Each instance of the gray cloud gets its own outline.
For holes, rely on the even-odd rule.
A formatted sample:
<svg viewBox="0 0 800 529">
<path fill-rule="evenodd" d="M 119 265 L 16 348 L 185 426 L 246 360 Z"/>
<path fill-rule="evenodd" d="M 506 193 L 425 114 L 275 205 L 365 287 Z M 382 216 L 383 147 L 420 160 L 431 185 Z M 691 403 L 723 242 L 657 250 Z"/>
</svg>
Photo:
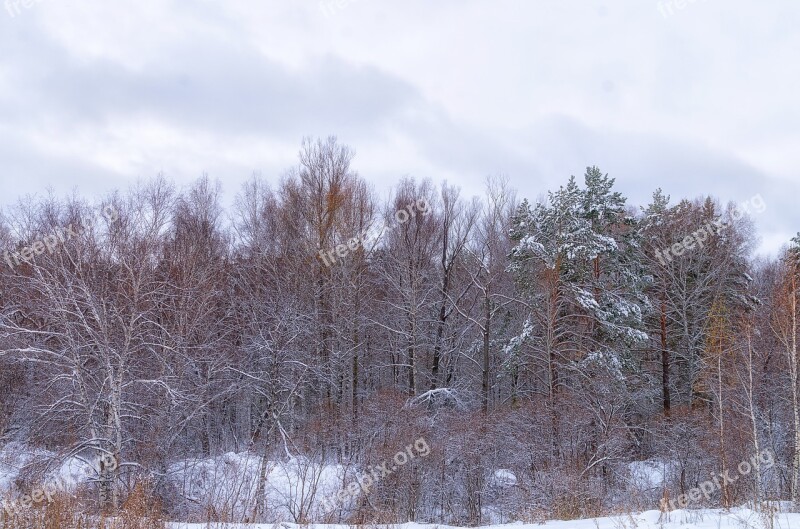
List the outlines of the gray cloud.
<svg viewBox="0 0 800 529">
<path fill-rule="evenodd" d="M 463 187 L 467 194 L 480 193 L 485 175 L 505 171 L 524 196 L 534 198 L 594 163 L 612 175 L 633 203 L 645 203 L 657 186 L 679 199 L 709 193 L 734 202 L 761 192 L 769 207 L 756 222 L 772 252 L 784 235 L 796 231 L 800 215 L 790 202 L 796 194 L 800 111 L 795 92 L 800 75 L 793 53 L 800 45 L 800 10 L 786 5 L 754 5 L 744 0 L 696 2 L 664 18 L 657 3 L 625 0 L 612 4 L 565 0 L 556 4 L 501 0 L 489 4 L 475 0 L 435 3 L 419 0 L 391 6 L 376 0 L 360 0 L 326 15 L 316 2 L 232 0 L 227 3 L 127 0 L 112 4 L 89 0 L 66 3 L 44 0 L 12 18 L 0 10 L 0 143 L 2 204 L 50 185 L 62 193 L 76 186 L 82 193 L 101 193 L 162 171 L 184 184 L 205 171 L 222 180 L 229 197 L 254 170 L 276 179 L 295 159 L 301 136 L 335 134 L 357 149 L 356 167 L 382 191 L 402 174 L 448 180 Z"/>
</svg>

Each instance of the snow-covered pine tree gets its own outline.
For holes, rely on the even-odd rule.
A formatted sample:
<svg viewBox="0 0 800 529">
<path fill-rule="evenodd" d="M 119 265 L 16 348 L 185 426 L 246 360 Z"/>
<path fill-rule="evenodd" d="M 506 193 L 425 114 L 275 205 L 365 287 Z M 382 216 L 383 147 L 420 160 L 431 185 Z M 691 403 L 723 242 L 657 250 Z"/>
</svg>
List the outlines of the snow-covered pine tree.
<svg viewBox="0 0 800 529">
<path fill-rule="evenodd" d="M 519 208 L 513 222 L 512 237 L 516 244 L 512 251 L 511 268 L 531 307 L 541 306 L 550 293 L 569 306 L 570 330 L 558 331 L 576 350 L 572 360 L 579 362 L 600 362 L 617 371 L 631 359 L 630 349 L 647 338 L 642 321 L 643 307 L 650 307 L 644 291 L 644 276 L 638 257 L 635 225 L 636 221 L 625 213 L 625 197 L 612 190 L 614 181 L 595 167 L 588 167 L 585 176 L 586 188 L 581 190 L 573 177 L 557 191 L 549 193 L 547 203 L 539 203 L 533 208 L 525 201 Z"/>
</svg>

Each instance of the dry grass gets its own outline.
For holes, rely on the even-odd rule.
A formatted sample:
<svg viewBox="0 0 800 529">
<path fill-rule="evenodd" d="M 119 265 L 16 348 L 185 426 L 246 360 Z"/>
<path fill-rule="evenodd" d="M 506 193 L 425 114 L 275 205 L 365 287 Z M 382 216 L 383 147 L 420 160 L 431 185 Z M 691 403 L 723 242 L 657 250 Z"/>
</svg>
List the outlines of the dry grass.
<svg viewBox="0 0 800 529">
<path fill-rule="evenodd" d="M 148 484 L 138 484 L 128 498 L 117 516 L 107 517 L 93 512 L 70 495 L 58 495 L 41 507 L 28 509 L 18 508 L 10 513 L 5 510 L 0 510 L 0 529 L 165 529 L 165 523 L 161 514 L 160 502 L 151 496 Z"/>
</svg>

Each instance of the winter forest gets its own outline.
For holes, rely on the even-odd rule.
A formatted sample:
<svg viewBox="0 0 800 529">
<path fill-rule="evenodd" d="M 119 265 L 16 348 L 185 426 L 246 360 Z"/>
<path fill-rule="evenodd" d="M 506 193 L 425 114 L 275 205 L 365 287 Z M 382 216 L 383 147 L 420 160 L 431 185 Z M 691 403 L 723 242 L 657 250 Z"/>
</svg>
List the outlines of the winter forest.
<svg viewBox="0 0 800 529">
<path fill-rule="evenodd" d="M 395 182 L 386 200 L 359 173 L 354 147 L 332 137 L 304 139 L 295 165 L 276 178 L 253 178 L 238 190 L 232 207 L 223 206 L 222 185 L 208 176 L 181 187 L 164 175 L 144 180 L 96 200 L 82 195 L 23 197 L 0 219 L 0 484 L 8 496 L 0 523 L 81 512 L 101 516 L 190 522 L 388 524 L 415 522 L 468 526 L 588 518 L 623 512 L 775 505 L 778 501 L 800 509 L 800 403 L 797 344 L 800 237 L 788 241 L 775 259 L 752 259 L 756 237 L 751 218 L 768 206 L 758 194 L 747 203 L 722 203 L 713 196 L 671 197 L 654 188 L 649 204 L 632 203 L 616 189 L 613 168 L 592 166 L 537 196 L 520 196 L 502 173 L 486 178 L 483 196 L 467 197 L 455 183 L 406 177 Z M 60 487 L 47 487 L 58 474 Z"/>
</svg>

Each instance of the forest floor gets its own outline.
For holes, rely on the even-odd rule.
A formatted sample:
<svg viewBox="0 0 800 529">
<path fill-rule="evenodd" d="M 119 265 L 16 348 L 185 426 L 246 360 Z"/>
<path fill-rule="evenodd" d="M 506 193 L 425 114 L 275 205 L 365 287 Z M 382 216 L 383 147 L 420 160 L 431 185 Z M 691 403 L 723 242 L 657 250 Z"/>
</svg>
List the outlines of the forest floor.
<svg viewBox="0 0 800 529">
<path fill-rule="evenodd" d="M 677 510 L 665 515 L 657 510 L 606 517 L 564 521 L 548 521 L 543 524 L 525 524 L 521 523 L 483 526 L 487 529 L 669 529 L 800 529 L 800 513 L 774 513 L 770 523 L 769 516 L 746 508 L 741 507 L 728 510 L 712 509 L 690 510 Z M 192 524 L 179 523 L 171 525 L 173 529 L 307 529 L 307 526 L 287 523 L 250 525 L 234 524 Z M 380 527 L 384 529 L 455 529 L 444 525 L 407 523 L 396 525 L 378 526 L 370 525 L 369 529 L 376 529 Z M 354 526 L 313 524 L 313 529 L 353 529 Z"/>
</svg>

